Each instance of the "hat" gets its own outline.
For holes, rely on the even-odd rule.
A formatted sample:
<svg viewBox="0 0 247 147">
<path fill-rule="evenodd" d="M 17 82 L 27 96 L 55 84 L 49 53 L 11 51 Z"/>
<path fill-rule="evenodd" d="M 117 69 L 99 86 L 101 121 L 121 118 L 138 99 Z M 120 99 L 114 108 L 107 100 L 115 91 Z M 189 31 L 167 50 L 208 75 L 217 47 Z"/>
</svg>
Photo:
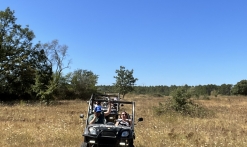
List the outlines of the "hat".
<svg viewBox="0 0 247 147">
<path fill-rule="evenodd" d="M 94 112 L 101 112 L 101 107 L 95 107 Z"/>
</svg>

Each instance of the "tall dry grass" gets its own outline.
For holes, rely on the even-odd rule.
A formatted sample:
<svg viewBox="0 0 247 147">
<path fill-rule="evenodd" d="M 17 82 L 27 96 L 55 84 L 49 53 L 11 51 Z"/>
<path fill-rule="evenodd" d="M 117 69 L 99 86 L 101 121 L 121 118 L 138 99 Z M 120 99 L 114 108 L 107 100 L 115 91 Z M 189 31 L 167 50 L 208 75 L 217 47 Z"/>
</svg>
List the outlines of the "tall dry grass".
<svg viewBox="0 0 247 147">
<path fill-rule="evenodd" d="M 135 96 L 127 95 L 125 100 L 132 100 L 136 101 L 136 117 L 143 117 L 145 121 L 137 123 L 135 130 L 136 134 L 135 145 L 137 147 L 162 147 L 167 146 L 174 147 L 187 147 L 192 146 L 197 147 L 201 146 L 216 147 L 236 147 L 243 147 L 247 146 L 247 97 L 226 97 L 210 98 L 210 100 L 195 100 L 199 103 L 215 112 L 215 116 L 203 119 L 187 117 L 176 114 L 165 114 L 160 116 L 156 116 L 153 107 L 158 105 L 159 102 L 165 102 L 166 97 L 158 98 L 145 96 Z M 83 140 L 81 135 L 83 132 L 85 122 L 79 118 L 79 114 L 86 113 L 87 106 L 86 102 L 80 101 L 69 101 L 61 102 L 61 104 L 47 107 L 38 105 L 17 104 L 12 106 L 2 105 L 0 107 L 0 146 L 9 147 L 21 146 L 40 147 L 46 147 L 50 146 L 59 147 L 64 146 L 68 147 L 72 146 L 74 147 L 79 146 Z"/>
<path fill-rule="evenodd" d="M 68 146 L 78 146 L 82 143 L 82 138 L 81 136 L 83 127 L 83 123 L 79 117 L 79 113 L 86 113 L 85 109 L 86 105 L 84 102 L 74 101 L 69 102 L 64 102 L 59 105 L 46 107 L 47 106 L 33 105 L 22 105 L 6 106 L 4 105 L 0 106 L 0 147 L 12 147 L 16 146 L 21 147 L 27 146 L 32 147 L 44 147 L 53 146 L 57 147 Z"/>
</svg>

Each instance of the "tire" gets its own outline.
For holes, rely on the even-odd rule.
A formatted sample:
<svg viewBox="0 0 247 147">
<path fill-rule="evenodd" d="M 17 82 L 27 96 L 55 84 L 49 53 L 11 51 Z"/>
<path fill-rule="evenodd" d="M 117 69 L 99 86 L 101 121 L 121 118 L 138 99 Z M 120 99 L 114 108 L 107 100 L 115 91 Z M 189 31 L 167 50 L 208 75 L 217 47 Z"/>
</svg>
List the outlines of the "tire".
<svg viewBox="0 0 247 147">
<path fill-rule="evenodd" d="M 134 147 L 133 140 L 131 140 L 129 146 L 130 147 Z"/>
<path fill-rule="evenodd" d="M 88 147 L 86 142 L 85 142 L 80 146 L 83 147 Z"/>
</svg>

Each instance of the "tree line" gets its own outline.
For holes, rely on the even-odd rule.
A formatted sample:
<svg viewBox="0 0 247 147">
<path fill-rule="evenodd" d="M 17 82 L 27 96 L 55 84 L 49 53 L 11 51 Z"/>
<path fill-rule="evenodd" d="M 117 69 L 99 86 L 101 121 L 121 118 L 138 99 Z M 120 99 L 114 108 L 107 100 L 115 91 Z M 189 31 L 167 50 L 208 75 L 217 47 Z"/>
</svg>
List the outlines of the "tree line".
<svg viewBox="0 0 247 147">
<path fill-rule="evenodd" d="M 207 84 L 209 85 L 188 86 L 189 85 L 178 86 L 174 85 L 168 86 L 164 85 L 154 86 L 134 86 L 134 91 L 130 92 L 133 94 L 146 94 L 160 96 L 170 96 L 174 90 L 178 89 L 179 88 L 183 88 L 185 89 L 192 94 L 197 97 L 204 95 L 208 96 L 213 95 L 231 95 L 232 93 L 232 89 L 233 85 L 231 84 L 223 84 L 219 86 L 217 85 L 211 84 Z M 115 90 L 115 88 L 114 86 L 106 85 L 100 85 L 99 87 L 98 85 L 98 89 L 102 91 L 108 91 L 110 92 Z"/>
<path fill-rule="evenodd" d="M 193 96 L 195 97 L 206 96 L 213 96 L 217 97 L 219 95 L 223 95 L 227 96 L 234 95 L 241 95 L 246 96 L 247 94 L 247 80 L 241 80 L 234 85 L 232 84 L 224 84 L 218 85 L 212 84 L 204 85 L 190 86 L 186 84 L 187 85 L 178 86 L 174 85 L 168 86 L 164 85 L 154 86 L 133 86 L 133 91 L 130 92 L 133 94 L 145 94 L 157 96 L 171 96 L 173 92 L 177 90 L 178 89 L 182 88 L 188 92 Z M 107 85 L 99 85 L 101 86 L 97 86 L 99 91 L 111 92 L 116 91 L 115 86 Z"/>
</svg>

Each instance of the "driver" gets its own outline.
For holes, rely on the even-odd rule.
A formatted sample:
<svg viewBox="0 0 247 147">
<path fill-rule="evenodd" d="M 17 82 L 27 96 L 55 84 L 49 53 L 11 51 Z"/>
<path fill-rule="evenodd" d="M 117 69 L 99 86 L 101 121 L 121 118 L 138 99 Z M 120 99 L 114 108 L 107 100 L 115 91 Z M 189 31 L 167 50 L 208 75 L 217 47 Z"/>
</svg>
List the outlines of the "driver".
<svg viewBox="0 0 247 147">
<path fill-rule="evenodd" d="M 104 124 L 105 116 L 108 116 L 110 114 L 111 110 L 111 104 L 109 101 L 108 106 L 108 108 L 106 112 L 103 112 L 101 108 L 102 107 L 95 107 L 94 112 L 94 114 L 90 115 L 88 120 L 89 124 Z"/>
<path fill-rule="evenodd" d="M 115 125 L 116 126 L 120 125 L 125 126 L 131 126 L 132 121 L 130 120 L 132 119 L 128 119 L 128 115 L 124 110 L 121 114 L 121 119 L 118 119 Z"/>
</svg>

